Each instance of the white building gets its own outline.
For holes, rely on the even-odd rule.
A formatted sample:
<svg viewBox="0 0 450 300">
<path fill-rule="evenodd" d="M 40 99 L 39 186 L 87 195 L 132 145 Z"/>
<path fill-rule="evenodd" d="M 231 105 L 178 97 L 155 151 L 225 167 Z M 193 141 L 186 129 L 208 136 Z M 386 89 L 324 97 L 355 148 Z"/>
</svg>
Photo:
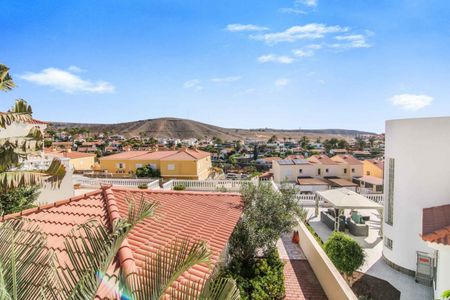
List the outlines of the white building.
<svg viewBox="0 0 450 300">
<path fill-rule="evenodd" d="M 72 175 L 73 171 L 69 164 L 69 160 L 64 160 L 63 158 L 62 162 L 66 168 L 66 174 L 59 187 L 55 187 L 49 184 L 44 184 L 40 191 L 36 204 L 43 204 L 74 196 L 74 192 L 72 180 Z M 33 119 L 28 122 L 15 122 L 5 128 L 0 129 L 0 139 L 16 138 L 25 137 L 28 135 L 33 128 L 37 128 L 43 133 L 47 126 L 48 123 Z M 28 157 L 27 160 L 23 161 L 19 169 L 28 171 L 35 170 L 45 170 L 50 166 L 52 159 L 46 158 L 42 152 L 41 152 Z"/>
<path fill-rule="evenodd" d="M 450 203 L 450 186 L 449 182 L 450 168 L 450 162 L 448 158 L 450 151 L 450 117 L 394 120 L 386 121 L 385 183 L 384 238 L 383 257 L 393 268 L 414 276 L 419 262 L 425 262 L 420 255 L 431 258 L 431 262 L 438 255 L 436 270 L 432 270 L 436 275 L 434 279 L 435 296 L 439 298 L 442 291 L 442 282 L 446 283 L 446 289 L 450 288 L 449 276 L 450 264 L 443 266 L 443 259 L 439 259 L 439 252 L 432 248 L 421 238 L 423 223 L 422 224 L 423 209 Z M 429 146 L 433 145 L 431 152 Z M 440 268 L 445 267 L 445 272 Z"/>
</svg>

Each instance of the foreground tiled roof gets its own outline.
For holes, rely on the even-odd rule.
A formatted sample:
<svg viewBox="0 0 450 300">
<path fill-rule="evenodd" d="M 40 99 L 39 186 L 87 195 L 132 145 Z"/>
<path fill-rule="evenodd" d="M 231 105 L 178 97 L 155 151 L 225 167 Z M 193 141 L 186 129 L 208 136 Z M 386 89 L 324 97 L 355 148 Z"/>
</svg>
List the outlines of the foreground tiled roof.
<svg viewBox="0 0 450 300">
<path fill-rule="evenodd" d="M 158 248 L 177 238 L 187 238 L 193 241 L 202 240 L 207 242 L 212 253 L 211 260 L 213 267 L 226 246 L 228 240 L 242 212 L 241 198 L 239 194 L 223 193 L 159 191 L 131 189 L 114 189 L 110 187 L 103 187 L 102 189 L 86 194 L 51 204 L 23 211 L 19 213 L 1 217 L 0 222 L 20 216 L 38 225 L 48 235 L 48 247 L 54 251 L 58 258 L 63 261 L 68 261 L 64 247 L 64 239 L 74 227 L 94 218 L 109 228 L 115 218 L 127 217 L 127 200 L 134 199 L 139 199 L 143 196 L 150 200 L 158 203 L 155 216 L 144 221 L 131 231 L 118 254 L 118 265 L 127 273 L 136 268 L 142 267 L 144 263 L 144 254 L 148 252 L 156 252 Z M 204 265 L 196 265 L 182 275 L 179 281 L 193 280 L 197 281 L 210 274 L 211 269 Z"/>
<path fill-rule="evenodd" d="M 427 208 L 423 208 L 422 233 L 422 239 L 425 241 L 447 245 L 450 245 L 450 204 L 445 205 Z"/>
<path fill-rule="evenodd" d="M 347 163 L 351 165 L 361 165 L 363 164 L 361 161 L 350 155 L 343 154 L 340 154 L 333 156 L 331 159 L 337 162 L 338 162 L 342 161 Z"/>
<path fill-rule="evenodd" d="M 309 162 L 314 163 L 325 165 L 335 165 L 339 164 L 328 157 L 329 156 L 323 155 L 314 155 L 308 158 L 308 160 Z"/>
</svg>

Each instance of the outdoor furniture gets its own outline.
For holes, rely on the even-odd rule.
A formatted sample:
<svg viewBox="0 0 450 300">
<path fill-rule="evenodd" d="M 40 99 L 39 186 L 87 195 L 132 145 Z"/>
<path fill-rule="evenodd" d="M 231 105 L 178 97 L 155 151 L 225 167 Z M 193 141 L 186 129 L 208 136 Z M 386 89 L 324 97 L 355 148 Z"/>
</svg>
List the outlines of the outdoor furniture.
<svg viewBox="0 0 450 300">
<path fill-rule="evenodd" d="M 335 228 L 335 213 L 333 209 L 329 209 L 329 210 L 321 212 L 321 221 L 328 227 L 332 230 L 336 229 Z M 338 229 L 340 231 L 344 231 L 345 229 L 345 217 L 341 216 L 340 217 Z"/>
<path fill-rule="evenodd" d="M 350 233 L 355 236 L 360 236 L 367 237 L 369 233 L 369 227 L 367 224 L 361 223 L 356 223 L 351 217 L 347 219 L 347 225 Z"/>
</svg>

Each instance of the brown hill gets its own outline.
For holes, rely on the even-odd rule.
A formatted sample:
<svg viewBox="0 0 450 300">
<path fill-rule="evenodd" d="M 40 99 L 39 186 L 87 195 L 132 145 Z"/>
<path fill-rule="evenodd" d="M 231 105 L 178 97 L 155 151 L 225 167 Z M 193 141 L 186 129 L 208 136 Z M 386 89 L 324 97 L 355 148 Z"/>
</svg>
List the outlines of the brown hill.
<svg viewBox="0 0 450 300">
<path fill-rule="evenodd" d="M 279 138 L 290 138 L 297 140 L 304 136 L 311 138 L 315 138 L 320 137 L 324 139 L 334 137 L 347 139 L 362 134 L 372 134 L 374 133 L 353 130 L 337 129 L 309 130 L 291 130 L 264 128 L 258 129 L 246 129 L 224 128 L 195 121 L 185 119 L 173 118 L 160 118 L 113 124 L 91 124 L 75 123 L 53 122 L 50 124 L 53 129 L 74 128 L 80 128 L 87 129 L 92 133 L 96 133 L 107 132 L 111 134 L 119 134 L 128 137 L 143 135 L 150 137 L 161 138 L 180 138 L 178 139 L 193 138 L 215 137 L 229 141 L 247 138 L 261 140 L 266 140 L 275 135 Z"/>
</svg>

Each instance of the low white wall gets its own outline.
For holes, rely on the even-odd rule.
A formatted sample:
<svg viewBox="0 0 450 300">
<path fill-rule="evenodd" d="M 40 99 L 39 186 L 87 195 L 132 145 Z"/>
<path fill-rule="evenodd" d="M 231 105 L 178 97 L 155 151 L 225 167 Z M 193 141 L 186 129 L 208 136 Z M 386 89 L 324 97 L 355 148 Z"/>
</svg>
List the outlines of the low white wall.
<svg viewBox="0 0 450 300">
<path fill-rule="evenodd" d="M 299 227 L 300 245 L 309 263 L 320 283 L 329 300 L 357 300 L 356 296 L 323 250 L 303 223 L 299 221 Z"/>
</svg>

